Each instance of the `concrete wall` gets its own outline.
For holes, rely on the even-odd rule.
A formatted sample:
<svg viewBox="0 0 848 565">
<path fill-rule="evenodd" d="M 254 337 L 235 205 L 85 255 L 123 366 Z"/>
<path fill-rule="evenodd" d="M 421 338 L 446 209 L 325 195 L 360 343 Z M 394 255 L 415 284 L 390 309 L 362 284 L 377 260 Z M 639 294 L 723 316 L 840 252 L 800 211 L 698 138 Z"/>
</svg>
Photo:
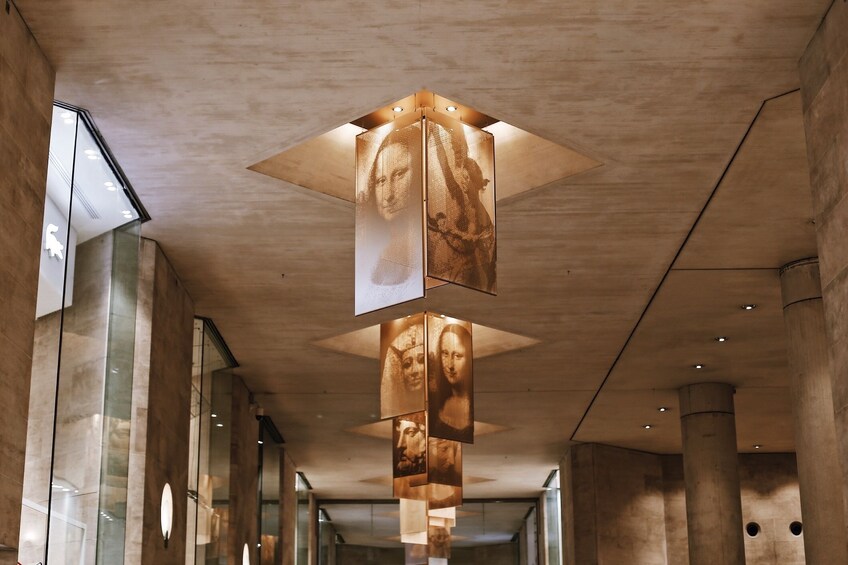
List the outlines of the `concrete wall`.
<svg viewBox="0 0 848 565">
<path fill-rule="evenodd" d="M 193 328 L 193 304 L 171 265 L 154 241 L 142 239 L 140 255 L 134 372 L 130 460 L 129 464 L 127 534 L 124 561 L 129 564 L 185 564 L 187 499 Z M 173 530 L 167 549 L 161 534 L 160 511 L 162 491 L 166 483 L 171 485 L 174 503 L 174 521 Z"/>
<path fill-rule="evenodd" d="M 561 481 L 563 504 L 564 564 L 665 564 L 684 565 L 689 563 L 682 458 L 678 456 L 663 456 L 595 444 L 583 444 L 571 447 L 561 464 Z M 746 565 L 789 565 L 804 563 L 803 539 L 792 535 L 788 526 L 793 520 L 801 521 L 797 471 L 793 454 L 742 454 L 739 460 L 743 523 L 756 522 L 763 528 L 756 538 L 745 537 Z"/>
<path fill-rule="evenodd" d="M 240 378 L 233 375 L 231 420 L 232 418 L 230 477 L 230 496 L 228 544 L 228 564 L 233 565 L 242 565 L 243 546 L 246 542 L 251 553 L 251 563 L 255 563 L 255 552 L 259 538 L 257 528 L 258 466 L 258 453 L 259 423 L 256 419 L 250 405 L 250 393 Z"/>
<path fill-rule="evenodd" d="M 0 386 L 4 392 L 0 397 L 0 451 L 3 461 L 0 471 L 0 546 L 17 547 L 19 534 L 32 354 L 37 286 L 54 80 L 54 72 L 14 6 L 8 14 L 0 3 L 0 288 L 4 289 L 0 307 Z M 15 563 L 15 553 L 0 553 L 0 563 Z"/>
<path fill-rule="evenodd" d="M 835 1 L 810 43 L 800 62 L 801 88 L 813 201 L 813 212 L 816 223 L 824 311 L 829 342 L 836 430 L 842 470 L 842 495 L 848 494 L 848 164 L 848 62 L 848 3 Z"/>
<path fill-rule="evenodd" d="M 662 463 L 659 456 L 596 444 L 582 444 L 571 447 L 561 467 L 562 492 L 564 508 L 564 563 L 571 565 L 591 563 L 637 563 L 647 565 L 664 565 L 666 561 L 666 542 Z"/>
<path fill-rule="evenodd" d="M 784 565 L 803 565 L 805 561 L 803 538 L 792 535 L 789 528 L 791 521 L 802 522 L 795 455 L 791 454 L 739 454 L 739 462 L 743 523 L 755 522 L 761 526 L 761 532 L 756 538 L 744 535 L 746 560 L 747 565 L 779 564 Z"/>
</svg>

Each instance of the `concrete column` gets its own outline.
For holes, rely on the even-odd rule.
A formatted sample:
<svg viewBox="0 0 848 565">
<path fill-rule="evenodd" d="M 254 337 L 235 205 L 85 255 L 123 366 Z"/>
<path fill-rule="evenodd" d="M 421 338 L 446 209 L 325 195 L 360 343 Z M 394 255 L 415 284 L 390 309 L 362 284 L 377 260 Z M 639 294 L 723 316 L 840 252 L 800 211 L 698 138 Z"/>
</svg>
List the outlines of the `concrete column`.
<svg viewBox="0 0 848 565">
<path fill-rule="evenodd" d="M 841 465 L 841 485 L 844 503 L 848 508 L 848 314 L 848 239 L 845 234 L 848 221 L 848 111 L 845 102 L 848 97 L 848 33 L 848 2 L 833 2 L 808 45 L 799 65 L 808 159 L 820 263 L 820 274 L 832 377 L 832 392 L 837 442 Z"/>
<path fill-rule="evenodd" d="M 792 389 L 796 452 L 803 524 L 803 532 L 806 560 L 811 564 L 848 563 L 848 555 L 841 485 L 841 472 L 838 456 L 831 387 L 831 376 L 821 290 L 818 258 L 812 258 L 790 263 L 781 269 L 780 276 L 787 336 L 787 350 L 790 369 L 790 385 Z"/>
<path fill-rule="evenodd" d="M 733 394 L 732 385 L 717 383 L 702 383 L 682 387 L 679 391 L 687 517 L 690 565 L 744 565 L 745 561 Z"/>
</svg>

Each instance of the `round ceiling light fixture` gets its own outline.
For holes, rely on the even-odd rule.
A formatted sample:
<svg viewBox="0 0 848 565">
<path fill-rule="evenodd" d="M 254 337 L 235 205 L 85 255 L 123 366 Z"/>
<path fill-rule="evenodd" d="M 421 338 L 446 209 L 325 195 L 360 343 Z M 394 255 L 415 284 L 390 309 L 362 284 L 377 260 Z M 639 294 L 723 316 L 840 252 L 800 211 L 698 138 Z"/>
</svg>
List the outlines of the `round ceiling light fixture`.
<svg viewBox="0 0 848 565">
<path fill-rule="evenodd" d="M 398 113 L 403 111 L 403 107 L 399 106 L 396 106 L 391 109 L 395 112 Z"/>
<path fill-rule="evenodd" d="M 164 540 L 164 544 L 167 549 L 168 543 L 172 531 L 173 521 L 173 514 L 174 512 L 172 491 L 169 483 L 166 483 L 162 492 L 160 510 L 160 520 L 162 533 Z"/>
<path fill-rule="evenodd" d="M 446 110 L 449 112 L 453 112 L 457 110 L 457 107 L 453 105 L 450 105 L 446 107 Z"/>
</svg>

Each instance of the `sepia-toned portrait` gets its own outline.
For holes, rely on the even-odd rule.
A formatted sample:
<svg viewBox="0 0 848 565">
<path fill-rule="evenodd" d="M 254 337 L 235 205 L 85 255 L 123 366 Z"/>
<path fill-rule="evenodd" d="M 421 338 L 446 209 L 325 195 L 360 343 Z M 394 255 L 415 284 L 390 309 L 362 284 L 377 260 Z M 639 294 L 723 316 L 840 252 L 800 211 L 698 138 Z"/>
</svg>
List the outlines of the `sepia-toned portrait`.
<svg viewBox="0 0 848 565">
<path fill-rule="evenodd" d="M 446 559 L 450 558 L 450 530 L 444 527 L 430 526 L 428 530 L 428 551 L 429 557 L 433 558 Z"/>
<path fill-rule="evenodd" d="M 456 441 L 430 437 L 428 441 L 428 482 L 444 485 L 462 486 L 461 443 Z"/>
<path fill-rule="evenodd" d="M 473 407 L 472 346 L 471 323 L 429 315 L 428 321 L 428 396 L 429 436 L 469 443 L 473 443 Z"/>
<path fill-rule="evenodd" d="M 394 122 L 359 135 L 357 141 L 356 238 L 355 277 L 355 311 L 357 315 L 421 297 L 424 293 L 423 250 L 423 217 L 421 139 L 421 124 L 417 120 L 410 123 Z"/>
<path fill-rule="evenodd" d="M 438 114 L 428 114 L 427 181 L 427 275 L 439 279 L 493 294 L 496 293 L 496 241 L 494 215 L 495 200 L 494 177 L 494 142 L 492 134 Z"/>
<path fill-rule="evenodd" d="M 407 477 L 426 473 L 427 437 L 424 411 L 398 417 L 393 420 L 393 477 Z"/>
<path fill-rule="evenodd" d="M 381 377 L 381 418 L 385 419 L 414 412 L 423 411 L 425 407 L 426 381 L 426 353 L 424 322 L 424 313 L 381 324 L 380 355 Z"/>
</svg>

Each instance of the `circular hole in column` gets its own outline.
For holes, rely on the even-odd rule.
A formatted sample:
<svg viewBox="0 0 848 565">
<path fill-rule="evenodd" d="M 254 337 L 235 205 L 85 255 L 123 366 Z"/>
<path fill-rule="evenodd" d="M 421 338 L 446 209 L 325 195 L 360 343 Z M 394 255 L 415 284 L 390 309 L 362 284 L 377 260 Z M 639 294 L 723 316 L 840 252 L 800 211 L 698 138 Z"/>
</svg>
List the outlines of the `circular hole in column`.
<svg viewBox="0 0 848 565">
<path fill-rule="evenodd" d="M 792 521 L 789 527 L 791 534 L 797 537 L 801 535 L 803 530 L 802 522 L 796 521 Z"/>
<path fill-rule="evenodd" d="M 749 522 L 745 527 L 746 532 L 749 537 L 754 538 L 758 536 L 760 532 L 760 525 L 755 522 Z"/>
</svg>

